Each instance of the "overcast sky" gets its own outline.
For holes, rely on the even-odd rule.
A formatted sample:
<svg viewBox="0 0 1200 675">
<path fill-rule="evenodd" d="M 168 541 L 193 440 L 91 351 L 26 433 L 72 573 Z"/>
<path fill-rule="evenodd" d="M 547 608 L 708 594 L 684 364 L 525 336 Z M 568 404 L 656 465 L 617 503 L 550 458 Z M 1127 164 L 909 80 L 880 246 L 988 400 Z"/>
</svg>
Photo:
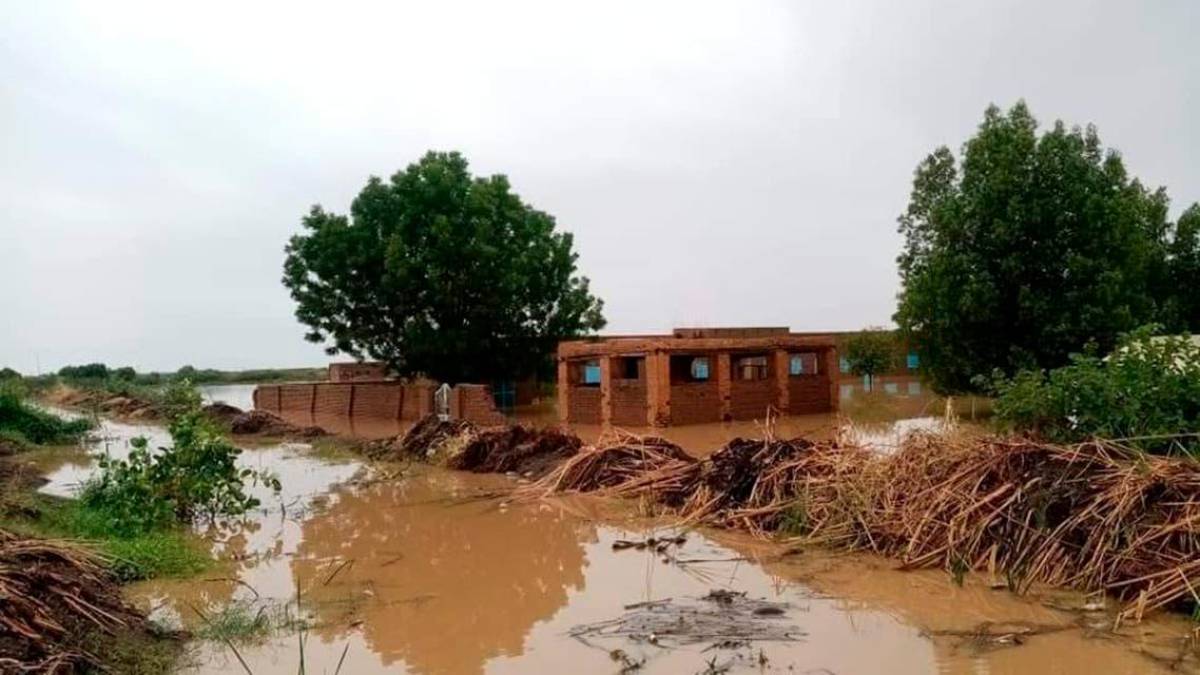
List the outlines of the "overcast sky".
<svg viewBox="0 0 1200 675">
<path fill-rule="evenodd" d="M 1200 2 L 1069 2 L 565 2 L 261 3 L 68 3 L 3 0 L 0 41 L 0 363 L 29 372 L 94 360 L 146 369 L 318 365 L 327 358 L 306 341 L 280 277 L 284 243 L 313 202 L 342 213 L 370 174 L 389 176 L 430 149 L 461 150 L 477 174 L 505 173 L 525 201 L 554 215 L 576 238 L 581 268 L 605 302 L 610 332 L 664 331 L 676 325 L 790 325 L 794 330 L 847 329 L 889 322 L 897 290 L 895 217 L 905 207 L 914 165 L 940 143 L 958 149 L 991 101 L 1006 107 L 1023 96 L 1041 121 L 1095 122 L 1105 143 L 1121 149 L 1131 172 L 1170 191 L 1173 215 L 1200 195 Z"/>
</svg>

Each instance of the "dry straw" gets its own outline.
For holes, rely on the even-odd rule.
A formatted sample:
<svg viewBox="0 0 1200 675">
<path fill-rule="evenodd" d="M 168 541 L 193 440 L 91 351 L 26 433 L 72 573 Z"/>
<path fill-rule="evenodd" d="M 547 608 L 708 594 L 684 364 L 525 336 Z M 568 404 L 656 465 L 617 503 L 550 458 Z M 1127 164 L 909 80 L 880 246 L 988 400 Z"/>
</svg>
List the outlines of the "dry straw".
<svg viewBox="0 0 1200 675">
<path fill-rule="evenodd" d="M 1118 620 L 1139 619 L 1145 611 L 1195 600 L 1200 581 L 1200 466 L 1190 458 L 1149 456 L 1115 442 L 1095 441 L 1066 447 L 1019 438 L 969 438 L 961 435 L 911 434 L 893 454 L 881 455 L 857 447 L 803 440 L 776 440 L 769 434 L 765 440 L 736 439 L 703 461 L 660 439 L 619 436 L 574 455 L 525 492 L 542 495 L 570 490 L 651 499 L 684 523 L 743 529 L 761 536 L 783 533 L 831 545 L 869 550 L 898 558 L 908 567 L 941 567 L 956 573 L 982 569 L 1005 576 L 1015 591 L 1037 583 L 1107 591 L 1128 602 Z"/>
</svg>

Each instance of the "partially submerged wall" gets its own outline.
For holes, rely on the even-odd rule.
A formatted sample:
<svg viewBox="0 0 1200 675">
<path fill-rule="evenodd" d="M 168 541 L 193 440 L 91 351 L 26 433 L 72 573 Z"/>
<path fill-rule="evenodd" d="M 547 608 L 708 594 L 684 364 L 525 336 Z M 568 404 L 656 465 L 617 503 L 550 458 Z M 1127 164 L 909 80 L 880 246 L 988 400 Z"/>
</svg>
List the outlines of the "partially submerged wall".
<svg viewBox="0 0 1200 675">
<path fill-rule="evenodd" d="M 261 385 L 256 388 L 253 396 L 255 408 L 281 415 L 292 414 L 414 421 L 434 412 L 434 383 L 407 383 L 396 381 L 377 381 L 373 382 L 333 382 L 298 384 Z M 496 408 L 489 388 L 485 385 L 459 385 L 451 389 L 450 399 L 452 416 L 486 426 L 505 423 L 505 418 Z"/>
</svg>

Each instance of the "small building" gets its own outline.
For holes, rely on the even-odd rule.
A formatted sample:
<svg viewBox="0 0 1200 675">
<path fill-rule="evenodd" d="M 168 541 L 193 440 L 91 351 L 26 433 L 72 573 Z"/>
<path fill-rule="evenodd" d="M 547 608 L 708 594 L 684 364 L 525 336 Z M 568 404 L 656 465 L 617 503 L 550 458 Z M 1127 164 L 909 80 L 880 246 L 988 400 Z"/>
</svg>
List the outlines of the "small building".
<svg viewBox="0 0 1200 675">
<path fill-rule="evenodd" d="M 568 423 L 631 426 L 663 426 L 765 418 L 768 409 L 787 414 L 825 413 L 837 410 L 838 353 L 833 335 L 792 334 L 787 328 L 679 328 L 670 335 L 601 338 L 563 342 L 558 347 L 558 404 L 560 420 Z"/>
<path fill-rule="evenodd" d="M 389 379 L 389 371 L 387 365 L 381 362 L 343 362 L 328 364 L 328 381 L 335 382 L 376 381 Z"/>
</svg>

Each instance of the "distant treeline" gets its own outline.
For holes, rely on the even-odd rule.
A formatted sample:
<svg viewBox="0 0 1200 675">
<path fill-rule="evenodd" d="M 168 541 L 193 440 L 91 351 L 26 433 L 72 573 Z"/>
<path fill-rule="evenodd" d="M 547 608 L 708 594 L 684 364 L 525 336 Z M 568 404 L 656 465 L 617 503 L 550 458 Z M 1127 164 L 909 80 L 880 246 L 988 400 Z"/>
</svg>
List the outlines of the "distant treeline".
<svg viewBox="0 0 1200 675">
<path fill-rule="evenodd" d="M 148 372 L 140 373 L 130 366 L 112 367 L 102 363 L 63 366 L 56 374 L 27 378 L 36 382 L 46 383 L 52 380 L 60 380 L 70 383 L 96 386 L 110 383 L 140 386 L 153 386 L 186 379 L 195 384 L 226 384 L 280 382 L 307 380 L 323 380 L 326 376 L 326 368 L 260 369 L 237 371 L 228 371 L 212 369 L 200 369 L 187 365 L 172 373 L 158 372 Z M 21 374 L 10 368 L 1 368 L 0 379 L 19 378 Z"/>
</svg>

